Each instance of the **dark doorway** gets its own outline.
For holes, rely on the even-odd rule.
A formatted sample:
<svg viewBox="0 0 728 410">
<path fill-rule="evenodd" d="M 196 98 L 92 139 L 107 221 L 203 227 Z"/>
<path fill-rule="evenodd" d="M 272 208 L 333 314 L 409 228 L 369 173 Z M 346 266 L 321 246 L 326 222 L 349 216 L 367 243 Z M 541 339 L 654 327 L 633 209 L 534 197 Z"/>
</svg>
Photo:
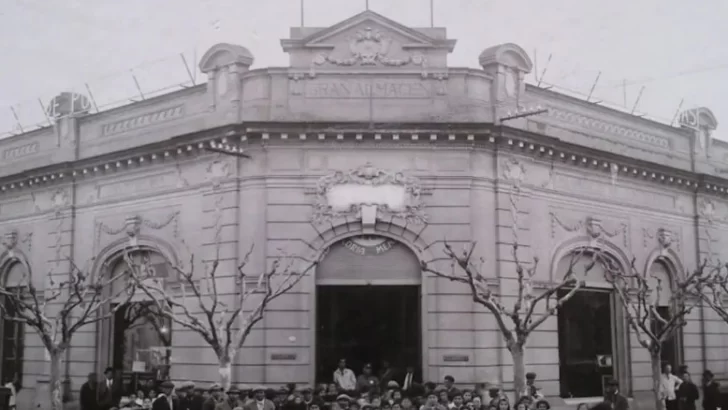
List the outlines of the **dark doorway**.
<svg viewBox="0 0 728 410">
<path fill-rule="evenodd" d="M 349 367 L 359 375 L 364 363 L 372 363 L 375 373 L 379 371 L 378 367 L 383 360 L 389 361 L 390 365 L 397 369 L 402 369 L 408 365 L 414 366 L 417 373 L 421 372 L 421 326 L 420 287 L 415 285 L 401 286 L 318 286 L 317 291 L 316 376 L 317 382 L 330 382 L 339 359 L 346 358 Z"/>
<path fill-rule="evenodd" d="M 558 331 L 560 370 L 560 387 L 561 397 L 592 397 L 603 396 L 605 382 L 614 375 L 614 366 L 612 328 L 612 300 L 610 292 L 594 290 L 577 291 L 577 293 L 558 310 Z"/>
</svg>

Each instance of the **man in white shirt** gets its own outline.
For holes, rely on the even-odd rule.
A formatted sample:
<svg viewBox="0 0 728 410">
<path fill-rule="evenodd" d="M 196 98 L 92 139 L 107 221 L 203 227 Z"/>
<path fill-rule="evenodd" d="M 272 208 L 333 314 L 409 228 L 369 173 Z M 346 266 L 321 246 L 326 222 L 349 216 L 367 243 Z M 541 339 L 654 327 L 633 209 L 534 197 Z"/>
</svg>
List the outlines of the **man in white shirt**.
<svg viewBox="0 0 728 410">
<path fill-rule="evenodd" d="M 681 379 L 672 374 L 672 369 L 670 364 L 664 364 L 663 371 L 660 381 L 660 396 L 665 401 L 665 410 L 678 410 L 678 401 L 676 395 L 676 391 L 682 382 Z"/>
<path fill-rule="evenodd" d="M 334 383 L 335 383 L 341 392 L 352 393 L 356 391 L 356 385 L 357 381 L 354 372 L 346 367 L 346 359 L 340 359 L 338 364 L 338 368 L 334 371 L 333 376 Z"/>
</svg>

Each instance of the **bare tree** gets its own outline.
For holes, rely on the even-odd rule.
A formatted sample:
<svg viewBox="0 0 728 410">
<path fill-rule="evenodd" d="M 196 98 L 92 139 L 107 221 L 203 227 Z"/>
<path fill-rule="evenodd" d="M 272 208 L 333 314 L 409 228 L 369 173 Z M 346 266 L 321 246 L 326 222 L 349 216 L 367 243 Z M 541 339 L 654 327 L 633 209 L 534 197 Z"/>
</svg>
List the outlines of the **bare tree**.
<svg viewBox="0 0 728 410">
<path fill-rule="evenodd" d="M 695 292 L 724 322 L 728 323 L 728 305 L 726 300 L 728 297 L 728 264 L 723 264 L 719 263 L 709 269 L 705 276 L 707 278 L 704 282 L 704 287 L 701 292 Z"/>
<path fill-rule="evenodd" d="M 63 409 L 61 382 L 61 368 L 64 354 L 70 346 L 74 334 L 84 326 L 94 323 L 113 315 L 120 304 L 109 310 L 104 308 L 113 300 L 129 300 L 133 295 L 134 291 L 133 287 L 128 287 L 121 274 L 114 277 L 106 277 L 100 273 L 89 272 L 78 267 L 75 263 L 70 262 L 71 271 L 65 280 L 57 281 L 48 273 L 46 285 L 41 289 L 36 287 L 31 272 L 25 272 L 20 282 L 10 287 L 0 287 L 0 294 L 5 299 L 2 308 L 5 319 L 19 322 L 28 325 L 38 333 L 50 359 L 50 401 L 52 410 L 59 410 Z M 119 280 L 123 280 L 125 286 L 113 286 Z"/>
<path fill-rule="evenodd" d="M 629 325 L 643 348 L 647 349 L 650 355 L 655 409 L 663 409 L 663 398 L 660 393 L 661 363 L 662 345 L 674 336 L 678 330 L 686 324 L 685 318 L 701 300 L 699 296 L 711 276 L 706 273 L 706 262 L 701 265 L 686 277 L 675 277 L 669 285 L 670 291 L 669 297 L 664 297 L 664 285 L 662 279 L 649 272 L 641 272 L 636 268 L 634 258 L 626 268 L 605 254 L 600 253 L 597 260 L 605 269 L 605 278 L 612 286 L 621 302 Z M 660 306 L 668 308 L 660 310 Z"/>
<path fill-rule="evenodd" d="M 173 322 L 200 335 L 214 351 L 218 359 L 220 382 L 227 391 L 231 384 L 231 367 L 238 350 L 243 347 L 254 326 L 263 319 L 264 313 L 272 301 L 289 291 L 310 271 L 318 264 L 318 260 L 309 260 L 284 254 L 273 262 L 270 269 L 251 275 L 244 273 L 252 252 L 252 248 L 245 256 L 233 276 L 240 287 L 239 293 L 234 296 L 230 295 L 230 289 L 221 289 L 218 280 L 220 276 L 218 270 L 220 263 L 218 258 L 208 264 L 203 274 L 198 276 L 194 271 L 195 259 L 191 258 L 189 271 L 168 261 L 181 280 L 181 295 L 176 294 L 165 287 L 163 281 L 146 274 L 149 270 L 143 266 L 131 272 L 137 288 L 155 302 L 159 312 Z M 203 313 L 199 314 L 192 310 L 190 302 Z M 252 285 L 251 278 L 256 280 Z"/>
<path fill-rule="evenodd" d="M 494 315 L 496 322 L 513 360 L 514 366 L 514 387 L 517 398 L 529 395 L 526 384 L 525 355 L 526 344 L 530 335 L 551 316 L 555 315 L 560 307 L 574 295 L 585 283 L 574 272 L 574 268 L 586 249 L 572 253 L 569 266 L 564 275 L 557 283 L 545 284 L 541 292 L 534 291 L 534 279 L 539 259 L 535 258 L 532 265 L 526 267 L 518 258 L 518 244 L 513 244 L 512 253 L 515 263 L 517 290 L 514 303 L 510 307 L 501 303 L 501 296 L 492 290 L 489 281 L 495 278 L 485 278 L 480 271 L 483 261 L 472 261 L 476 243 L 471 243 L 459 254 L 446 242 L 444 246 L 444 253 L 451 260 L 452 272 L 444 272 L 433 267 L 434 263 L 422 262 L 423 270 L 445 279 L 463 284 L 468 287 L 473 301 L 484 307 Z M 585 268 L 584 275 L 594 267 L 593 259 Z"/>
</svg>

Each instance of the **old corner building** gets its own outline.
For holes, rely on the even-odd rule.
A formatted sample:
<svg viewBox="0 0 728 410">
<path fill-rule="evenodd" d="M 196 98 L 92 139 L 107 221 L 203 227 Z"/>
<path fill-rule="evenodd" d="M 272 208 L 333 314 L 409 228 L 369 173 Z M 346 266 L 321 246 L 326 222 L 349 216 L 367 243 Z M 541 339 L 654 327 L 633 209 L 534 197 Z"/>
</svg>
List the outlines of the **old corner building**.
<svg viewBox="0 0 728 410">
<path fill-rule="evenodd" d="M 678 129 L 524 84 L 532 65 L 526 53 L 513 43 L 486 48 L 479 57 L 481 69 L 449 67 L 446 59 L 456 45 L 443 28 L 409 28 L 369 11 L 327 28 L 293 28 L 281 47 L 290 55 L 290 67 L 252 68 L 253 54 L 239 45 L 217 44 L 199 62 L 208 83 L 96 114 L 66 116 L 51 127 L 0 140 L 0 231 L 4 236 L 0 267 L 5 287 L 29 270 L 37 284 L 68 271 L 67 255 L 80 262 L 96 257 L 93 269 L 112 272 L 121 249 L 133 236 L 140 246 L 178 261 L 189 261 L 190 252 L 209 261 L 219 248 L 224 267 L 231 270 L 254 242 L 251 269 L 262 270 L 281 250 L 327 254 L 320 266 L 293 291 L 275 302 L 238 355 L 233 371 L 234 382 L 277 385 L 328 380 L 338 358 L 346 356 L 357 373 L 363 361 L 415 365 L 426 380 L 440 380 L 449 373 L 461 384 L 500 380 L 508 387 L 512 378 L 509 357 L 491 315 L 474 304 L 463 287 L 422 274 L 417 260 L 441 257 L 442 241 L 477 241 L 494 289 L 507 296 L 513 289 L 511 189 L 518 184 L 518 236 L 526 258 L 539 256 L 538 281 L 557 280 L 570 253 L 600 236 L 613 257 L 626 264 L 633 254 L 639 264 L 670 280 L 706 257 L 726 257 L 723 243 L 728 237 L 727 181 L 720 175 L 728 154 L 728 144 L 710 138 L 718 123 L 707 108 L 683 113 Z M 630 395 L 651 389 L 649 356 L 629 334 L 620 308 L 599 274 L 593 274 L 565 311 L 545 323 L 528 346 L 527 363 L 549 397 L 600 397 L 604 377 L 616 376 Z M 89 372 L 111 365 L 130 373 L 135 364 L 147 372 L 159 363 L 158 341 L 147 332 L 126 332 L 118 317 L 79 332 L 68 355 L 65 371 L 75 391 Z M 728 328 L 709 309 L 695 310 L 683 332 L 666 347 L 665 361 L 688 365 L 694 375 L 708 368 L 720 374 L 726 370 Z M 44 376 L 48 363 L 38 336 L 8 322 L 2 326 L 2 379 L 18 372 L 28 387 Z M 172 325 L 169 334 L 171 379 L 218 380 L 214 352 L 196 335 Z M 221 155 L 204 150 L 212 146 L 244 149 L 249 158 Z M 513 115 L 540 106 L 549 111 L 536 115 Z M 167 270 L 169 284 L 178 280 Z"/>
</svg>

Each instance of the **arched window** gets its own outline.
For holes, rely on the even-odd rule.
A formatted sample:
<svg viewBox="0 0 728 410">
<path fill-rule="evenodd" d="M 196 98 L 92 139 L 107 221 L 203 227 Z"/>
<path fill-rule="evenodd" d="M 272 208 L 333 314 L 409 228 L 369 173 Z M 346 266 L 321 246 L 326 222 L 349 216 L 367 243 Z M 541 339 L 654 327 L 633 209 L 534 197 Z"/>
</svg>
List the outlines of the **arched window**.
<svg viewBox="0 0 728 410">
<path fill-rule="evenodd" d="M 653 292 L 653 298 L 657 298 L 656 302 L 658 314 L 663 318 L 669 320 L 671 315 L 672 282 L 672 276 L 673 272 L 668 262 L 662 259 L 658 259 L 650 265 L 648 281 L 649 287 Z M 670 364 L 674 370 L 680 364 L 681 350 L 682 330 L 680 329 L 662 344 L 661 357 L 662 365 Z M 658 331 L 660 324 L 658 321 L 654 320 L 652 324 L 653 331 Z"/>
<path fill-rule="evenodd" d="M 21 387 L 23 379 L 23 367 L 25 324 L 21 322 L 2 318 L 2 340 L 1 349 L 2 365 L 0 369 L 0 374 L 2 385 L 7 383 L 16 381 Z M 10 291 L 26 284 L 27 268 L 23 263 L 15 262 L 10 264 L 2 276 L 5 280 L 5 287 Z M 1 300 L 9 317 L 13 317 L 13 305 L 6 300 Z"/>
<path fill-rule="evenodd" d="M 121 278 L 115 281 L 111 291 L 113 295 L 122 294 L 124 297 L 110 303 L 117 309 L 111 321 L 110 329 L 106 332 L 109 342 L 108 365 L 121 372 L 125 376 L 125 389 L 130 392 L 136 390 L 141 384 L 151 380 L 165 380 L 168 376 L 171 356 L 172 330 L 170 321 L 159 314 L 155 305 L 141 292 L 137 292 L 129 303 L 125 293 L 120 293 L 128 284 L 129 278 L 125 275 L 129 268 L 125 259 L 119 258 L 110 264 L 107 270 L 111 278 L 121 275 Z M 133 252 L 130 256 L 133 263 L 146 265 L 156 277 L 167 281 L 173 277 L 172 269 L 167 260 L 159 253 L 149 250 Z"/>
</svg>

